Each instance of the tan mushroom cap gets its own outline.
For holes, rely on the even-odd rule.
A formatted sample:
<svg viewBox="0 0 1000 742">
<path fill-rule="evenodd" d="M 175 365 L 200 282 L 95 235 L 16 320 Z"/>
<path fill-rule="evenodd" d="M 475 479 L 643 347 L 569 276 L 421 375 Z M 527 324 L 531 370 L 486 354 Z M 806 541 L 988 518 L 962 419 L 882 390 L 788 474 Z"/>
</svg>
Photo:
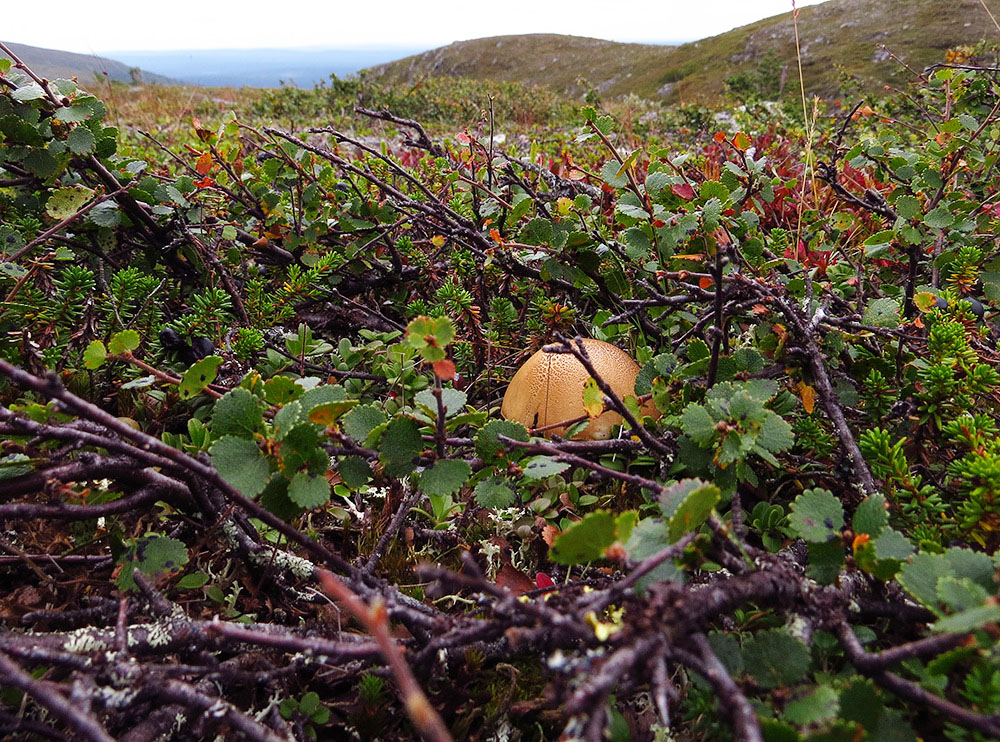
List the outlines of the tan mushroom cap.
<svg viewBox="0 0 1000 742">
<path fill-rule="evenodd" d="M 501 414 L 506 419 L 522 423 L 530 429 L 578 418 L 587 414 L 583 405 L 583 388 L 590 376 L 583 365 L 571 354 L 549 353 L 539 350 L 524 363 L 511 380 L 502 403 Z M 595 369 L 621 399 L 635 395 L 634 386 L 641 367 L 624 351 L 609 343 L 593 339 L 583 339 L 584 346 Z M 612 426 L 622 424 L 622 416 L 616 412 L 607 411 L 592 420 L 587 428 L 573 438 L 579 440 L 597 440 L 610 438 Z M 643 414 L 653 417 L 660 416 L 650 400 L 642 408 Z M 561 426 L 544 432 L 545 436 L 565 433 L 567 427 Z"/>
</svg>

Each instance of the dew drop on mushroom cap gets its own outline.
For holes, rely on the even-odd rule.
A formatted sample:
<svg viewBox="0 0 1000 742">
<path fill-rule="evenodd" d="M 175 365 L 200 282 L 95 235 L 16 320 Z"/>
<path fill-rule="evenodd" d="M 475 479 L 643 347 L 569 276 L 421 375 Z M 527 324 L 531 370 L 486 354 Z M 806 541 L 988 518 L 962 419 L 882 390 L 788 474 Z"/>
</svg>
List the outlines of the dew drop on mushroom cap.
<svg viewBox="0 0 1000 742">
<path fill-rule="evenodd" d="M 589 376 L 585 368 L 573 355 L 566 353 L 549 353 L 539 350 L 526 361 L 514 375 L 504 396 L 501 411 L 503 418 L 521 423 L 530 429 L 542 427 L 584 416 L 583 390 Z M 584 346 L 595 369 L 621 399 L 634 394 L 634 386 L 640 367 L 626 352 L 611 344 L 593 339 L 583 339 Z M 596 440 L 609 438 L 613 427 L 622 423 L 622 417 L 616 412 L 606 411 L 573 438 L 580 440 Z M 642 414 L 652 417 L 659 417 L 651 400 L 642 407 Z M 544 432 L 546 436 L 564 434 L 567 427 L 561 426 Z"/>
</svg>

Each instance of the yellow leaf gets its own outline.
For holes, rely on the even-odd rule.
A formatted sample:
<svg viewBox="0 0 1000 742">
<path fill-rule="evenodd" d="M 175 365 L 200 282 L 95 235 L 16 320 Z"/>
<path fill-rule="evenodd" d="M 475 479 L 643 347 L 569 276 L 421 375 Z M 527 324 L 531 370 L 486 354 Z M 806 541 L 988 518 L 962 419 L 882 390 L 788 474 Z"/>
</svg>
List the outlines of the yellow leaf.
<svg viewBox="0 0 1000 742">
<path fill-rule="evenodd" d="M 799 391 L 804 408 L 807 414 L 812 414 L 815 403 L 815 391 L 813 387 L 802 382 L 800 382 L 798 386 Z"/>
<path fill-rule="evenodd" d="M 937 297 L 930 292 L 919 292 L 914 295 L 913 300 L 914 304 L 920 312 L 927 312 L 936 306 Z"/>
<path fill-rule="evenodd" d="M 356 399 L 333 401 L 318 405 L 311 410 L 308 415 L 309 420 L 317 425 L 330 426 L 341 415 L 353 408 L 360 401 Z"/>
<path fill-rule="evenodd" d="M 585 410 L 590 418 L 595 418 L 601 415 L 604 410 L 603 394 L 594 378 L 588 378 L 583 390 L 583 405 Z"/>
</svg>

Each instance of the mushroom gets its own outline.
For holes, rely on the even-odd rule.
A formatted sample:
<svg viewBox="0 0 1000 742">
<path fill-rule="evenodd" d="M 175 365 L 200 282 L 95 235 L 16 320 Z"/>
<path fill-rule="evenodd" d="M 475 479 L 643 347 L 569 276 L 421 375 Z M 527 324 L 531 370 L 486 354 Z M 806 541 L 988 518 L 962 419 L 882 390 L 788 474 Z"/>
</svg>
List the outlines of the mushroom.
<svg viewBox="0 0 1000 742">
<path fill-rule="evenodd" d="M 590 377 L 583 365 L 570 353 L 549 353 L 539 350 L 528 359 L 514 375 L 503 398 L 501 413 L 505 419 L 522 423 L 529 428 L 537 428 L 586 416 L 583 400 L 584 385 Z M 594 369 L 621 399 L 635 394 L 634 388 L 640 367 L 627 353 L 614 345 L 594 339 L 584 339 L 583 343 Z M 622 423 L 622 416 L 617 412 L 605 411 L 573 438 L 579 440 L 601 440 L 609 438 L 613 426 Z M 644 415 L 658 418 L 658 414 L 651 400 L 641 408 Z M 565 434 L 566 425 L 545 431 L 546 435 Z"/>
</svg>

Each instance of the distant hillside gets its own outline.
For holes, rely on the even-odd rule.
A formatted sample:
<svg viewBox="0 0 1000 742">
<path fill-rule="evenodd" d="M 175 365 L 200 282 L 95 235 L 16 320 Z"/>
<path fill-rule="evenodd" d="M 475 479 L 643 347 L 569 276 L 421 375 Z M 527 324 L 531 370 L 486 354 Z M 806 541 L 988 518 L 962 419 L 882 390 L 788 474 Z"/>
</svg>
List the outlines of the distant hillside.
<svg viewBox="0 0 1000 742">
<path fill-rule="evenodd" d="M 113 80 L 126 83 L 134 81 L 131 72 L 133 68 L 121 62 L 101 57 L 42 48 L 9 42 L 4 42 L 31 70 L 40 76 L 48 79 L 69 78 L 76 77 L 84 85 L 91 83 L 97 74 L 102 77 L 105 73 Z M 177 84 L 176 80 L 160 75 L 140 70 L 141 78 L 145 83 L 168 84 Z M 8 57 L 0 50 L 0 57 Z"/>
<path fill-rule="evenodd" d="M 946 50 L 964 44 L 973 44 L 985 39 L 1000 41 L 1000 36 L 978 0 L 831 0 L 799 10 L 799 33 L 805 84 L 809 93 L 835 94 L 842 70 L 862 80 L 870 90 L 880 90 L 886 84 L 902 84 L 913 76 L 890 58 L 882 46 L 918 72 L 931 63 L 942 61 Z M 721 93 L 725 76 L 753 69 L 768 50 L 773 50 L 787 70 L 788 84 L 797 86 L 793 13 L 786 13 L 707 39 L 677 47 L 663 73 L 662 82 L 676 82 L 671 92 L 677 100 Z"/>
<path fill-rule="evenodd" d="M 400 82 L 414 82 L 426 76 L 448 75 L 542 84 L 577 96 L 586 89 L 580 79 L 612 98 L 631 92 L 646 97 L 685 101 L 715 97 L 723 93 L 725 78 L 738 72 L 753 72 L 767 53 L 772 51 L 785 71 L 786 85 L 797 84 L 793 20 L 791 11 L 711 38 L 678 46 L 629 44 L 550 34 L 492 37 L 456 43 L 370 69 L 369 74 Z M 831 0 L 799 10 L 799 31 L 805 82 L 809 92 L 831 94 L 837 91 L 841 70 L 862 79 L 870 90 L 907 80 L 909 75 L 881 49 L 882 44 L 915 70 L 942 59 L 945 49 L 1000 37 L 979 0 Z"/>
<path fill-rule="evenodd" d="M 615 96 L 634 91 L 649 94 L 655 91 L 674 47 L 659 45 L 621 43 L 590 38 L 551 34 L 530 34 L 492 37 L 459 42 L 372 68 L 368 73 L 395 82 L 412 82 L 426 76 L 456 76 L 542 84 L 575 95 L 586 91 L 588 85 L 596 87 L 604 94 Z"/>
</svg>

